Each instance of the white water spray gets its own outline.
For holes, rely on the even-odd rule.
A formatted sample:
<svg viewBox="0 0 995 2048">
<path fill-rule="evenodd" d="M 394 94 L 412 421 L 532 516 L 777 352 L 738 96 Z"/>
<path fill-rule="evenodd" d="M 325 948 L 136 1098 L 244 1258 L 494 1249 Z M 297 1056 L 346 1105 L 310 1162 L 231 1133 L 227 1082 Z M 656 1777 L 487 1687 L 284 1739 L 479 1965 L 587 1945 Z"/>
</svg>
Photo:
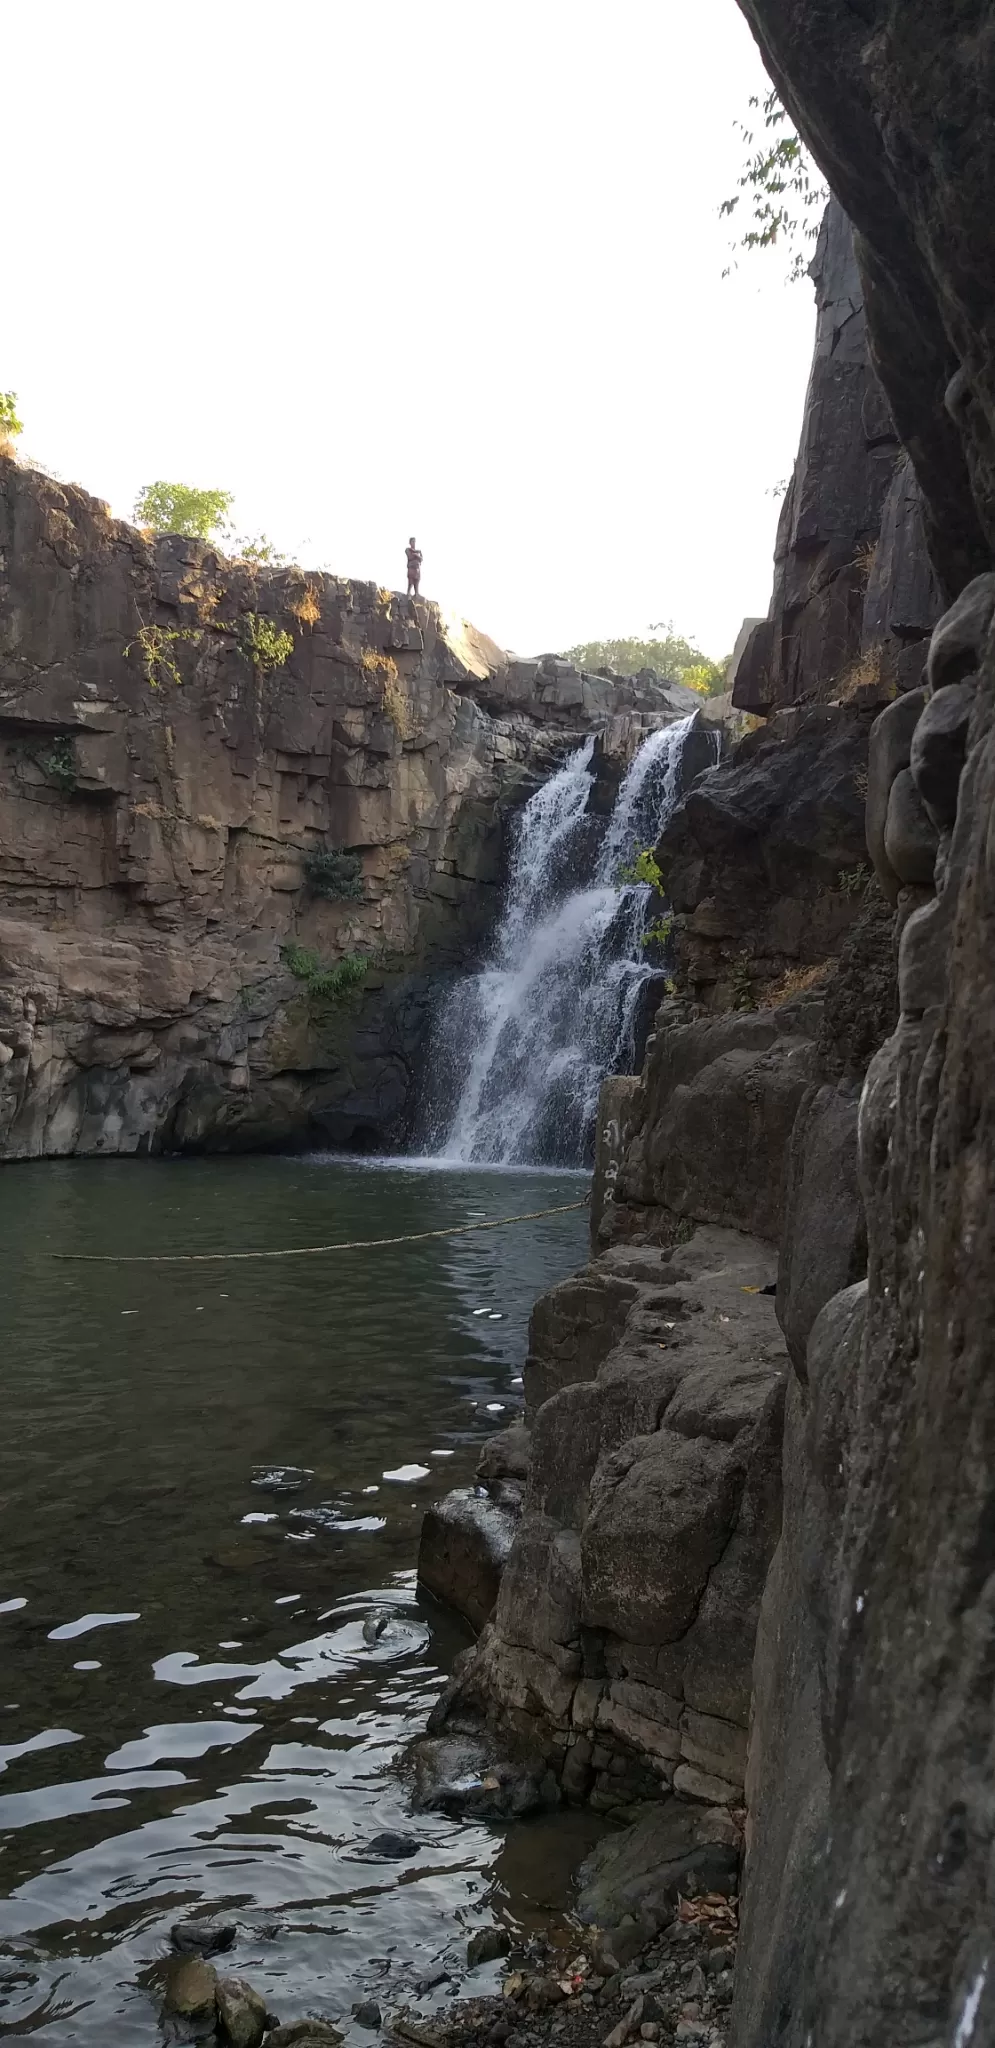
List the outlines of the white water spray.
<svg viewBox="0 0 995 2048">
<path fill-rule="evenodd" d="M 464 1163 L 581 1163 L 587 1148 L 601 1080 L 607 1072 L 632 1070 L 640 1002 L 646 983 L 661 971 L 649 964 L 643 943 L 652 893 L 646 885 L 618 882 L 619 872 L 641 847 L 654 843 L 677 801 L 683 746 L 694 721 L 692 717 L 655 732 L 642 744 L 621 785 L 610 821 L 592 860 L 593 822 L 587 815 L 594 743 L 588 740 L 536 794 L 521 813 L 514 842 L 507 897 L 490 964 L 456 985 L 436 1026 L 431 1061 L 437 1077 L 434 1141 L 445 1158 Z"/>
</svg>

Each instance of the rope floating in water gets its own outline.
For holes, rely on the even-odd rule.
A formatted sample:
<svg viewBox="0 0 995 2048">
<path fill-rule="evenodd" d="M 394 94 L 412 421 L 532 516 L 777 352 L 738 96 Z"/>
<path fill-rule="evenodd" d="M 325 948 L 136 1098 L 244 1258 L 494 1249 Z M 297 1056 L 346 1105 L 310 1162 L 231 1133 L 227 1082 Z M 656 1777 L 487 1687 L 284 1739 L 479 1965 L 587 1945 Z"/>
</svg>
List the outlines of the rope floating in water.
<svg viewBox="0 0 995 2048">
<path fill-rule="evenodd" d="M 210 1263 L 313 1256 L 346 1250 L 389 1247 L 489 1229 L 576 1211 L 587 1206 L 588 1200 L 586 1196 L 580 1202 L 483 1221 L 443 1227 L 438 1229 L 399 1236 L 341 1242 L 325 1245 L 268 1250 L 137 1255 L 110 1254 L 54 1253 L 49 1255 L 60 1262 L 137 1264 L 160 1263 Z"/>
</svg>

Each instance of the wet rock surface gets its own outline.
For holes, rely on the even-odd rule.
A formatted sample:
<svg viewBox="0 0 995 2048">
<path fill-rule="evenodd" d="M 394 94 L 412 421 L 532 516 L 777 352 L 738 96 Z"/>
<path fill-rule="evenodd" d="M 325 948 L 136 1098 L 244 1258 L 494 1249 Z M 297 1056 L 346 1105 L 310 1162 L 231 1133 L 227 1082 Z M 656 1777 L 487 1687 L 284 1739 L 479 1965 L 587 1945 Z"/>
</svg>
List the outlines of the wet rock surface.
<svg viewBox="0 0 995 2048">
<path fill-rule="evenodd" d="M 224 2035 L 233 2048 L 259 2048 L 267 2026 L 267 2009 L 265 2000 L 242 1978 L 222 1977 L 218 1981 L 216 1999 L 218 2016 Z"/>
<path fill-rule="evenodd" d="M 503 1570 L 509 1556 L 519 1517 L 521 1499 L 495 1499 L 482 1488 L 455 1490 L 425 1513 L 419 1544 L 418 1573 L 420 1582 L 437 1597 L 456 1609 L 478 1631 L 492 1616 Z"/>
<path fill-rule="evenodd" d="M 230 1950 L 236 1942 L 237 1930 L 234 1923 L 220 1920 L 208 1919 L 193 1919 L 176 1923 L 171 1931 L 172 1946 L 179 1952 L 210 1956 Z"/>
</svg>

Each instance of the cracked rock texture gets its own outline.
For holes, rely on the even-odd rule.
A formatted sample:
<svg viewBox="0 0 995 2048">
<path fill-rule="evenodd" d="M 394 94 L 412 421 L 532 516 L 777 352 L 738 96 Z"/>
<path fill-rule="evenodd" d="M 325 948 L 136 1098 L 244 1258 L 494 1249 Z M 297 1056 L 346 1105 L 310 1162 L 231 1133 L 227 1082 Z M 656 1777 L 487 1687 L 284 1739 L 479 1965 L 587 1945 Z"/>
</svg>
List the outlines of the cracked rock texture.
<svg viewBox="0 0 995 2048">
<path fill-rule="evenodd" d="M 816 289 L 817 329 L 799 451 L 782 506 L 775 551 L 774 588 L 767 618 L 756 625 L 736 665 L 732 702 L 743 711 L 761 714 L 805 700 L 881 703 L 892 690 L 913 688 L 920 679 L 929 633 L 942 607 L 927 548 L 919 486 L 869 355 L 863 283 L 856 261 L 851 226 L 837 200 L 829 201 L 811 270 Z"/>
<path fill-rule="evenodd" d="M 796 980 L 802 984 L 837 955 L 861 908 L 869 879 L 864 824 L 869 735 L 874 712 L 870 706 L 815 704 L 778 713 L 738 743 L 724 762 L 692 787 L 669 821 L 655 851 L 673 913 L 678 986 L 702 1008 L 719 1012 L 779 1001 Z"/>
<path fill-rule="evenodd" d="M 995 362 L 991 310 L 993 243 L 992 189 L 995 182 L 995 43 L 988 0 L 958 0 L 951 7 L 921 0 L 739 0 L 776 86 L 858 234 L 857 247 L 871 355 L 921 490 L 927 541 L 944 597 L 951 600 L 973 576 L 990 568 L 995 542 Z"/>
<path fill-rule="evenodd" d="M 518 1754 L 554 1772 L 565 1796 L 609 1813 L 674 1791 L 709 1805 L 738 1806 L 742 1800 L 752 1648 L 759 1597 L 779 1523 L 781 1418 L 787 1361 L 768 1292 L 777 1266 L 771 1246 L 744 1232 L 704 1227 L 682 1246 L 617 1246 L 541 1300 L 533 1317 L 526 1382 L 531 1451 L 524 1505 L 501 1581 L 494 1617 L 449 1693 L 440 1724 L 452 1735 L 489 1733 L 496 1750 Z"/>
<path fill-rule="evenodd" d="M 434 983 L 484 937 L 497 907 L 504 818 L 571 742 L 597 730 L 602 777 L 610 783 L 644 731 L 692 710 L 699 701 L 679 686 L 580 675 L 564 662 L 514 662 L 468 626 L 443 620 L 436 606 L 331 576 L 224 562 L 202 541 L 145 538 L 88 495 L 0 457 L 0 1157 L 271 1145 L 305 1141 L 380 1142 L 403 1131 Z M 364 984 L 336 997 L 309 989 L 280 956 L 292 940 L 326 966 L 351 953 L 368 962 Z M 327 899 L 309 886 L 306 862 L 319 850 L 347 849 L 357 872 L 356 894 Z M 290 654 L 271 648 L 274 633 L 290 634 Z"/>
<path fill-rule="evenodd" d="M 854 1226 L 856 1095 L 867 1062 L 893 1018 L 892 912 L 869 901 L 863 811 L 870 714 L 866 708 L 821 706 L 780 716 L 694 785 L 658 851 L 675 904 L 695 885 L 716 909 L 710 956 L 679 933 L 678 958 L 689 992 L 660 1004 L 640 1077 L 614 1077 L 602 1088 L 592 1219 L 593 1262 L 535 1304 L 524 1374 L 529 1459 L 526 1492 L 488 1625 L 438 1715 L 431 1741 L 469 1742 L 508 1773 L 516 1754 L 531 1785 L 551 1773 L 565 1798 L 621 1815 L 636 1801 L 673 1797 L 737 1813 L 743 1804 L 754 1643 L 761 1593 L 779 1532 L 782 1418 L 789 1359 L 775 1313 L 778 1248 L 789 1207 L 819 1210 L 831 1188 L 837 1201 L 821 1252 L 785 1275 L 788 1330 L 813 1317 L 829 1292 L 863 1272 L 867 1243 Z M 483 1507 L 458 1494 L 443 1504 L 444 1576 L 440 1576 L 441 1527 L 426 1524 L 422 1576 L 480 1627 L 476 1582 Z M 737 920 L 751 970 L 745 985 L 722 968 L 717 937 Z M 817 971 L 788 996 L 776 999 L 792 950 Z M 499 1436 L 493 1472 L 479 1475 L 495 1506 L 504 1481 Z M 813 1125 L 812 1147 L 795 1163 L 795 1130 Z M 733 1008 L 742 999 L 767 986 L 766 1006 Z"/>
<path fill-rule="evenodd" d="M 840 1003 L 839 1075 L 802 1108 L 793 1138 L 778 1300 L 793 1362 L 786 1399 L 783 1530 L 760 1609 L 747 1785 L 750 1827 L 731 2039 L 737 2048 L 970 2048 L 995 2040 L 995 1955 L 992 1938 L 995 1429 L 991 1366 L 995 1311 L 995 1019 L 992 818 L 995 807 L 995 348 L 995 232 L 991 204 L 995 149 L 995 22 L 980 0 L 940 8 L 920 0 L 741 0 L 783 98 L 859 231 L 857 245 L 872 354 L 920 486 L 929 551 L 949 608 L 933 631 L 921 689 L 887 707 L 872 732 L 868 764 L 867 846 L 898 931 L 898 1022 L 878 1048 L 859 1095 L 847 1054 L 870 1030 L 848 1031 Z M 867 1243 L 867 1279 L 860 1278 L 860 1233 Z"/>
</svg>

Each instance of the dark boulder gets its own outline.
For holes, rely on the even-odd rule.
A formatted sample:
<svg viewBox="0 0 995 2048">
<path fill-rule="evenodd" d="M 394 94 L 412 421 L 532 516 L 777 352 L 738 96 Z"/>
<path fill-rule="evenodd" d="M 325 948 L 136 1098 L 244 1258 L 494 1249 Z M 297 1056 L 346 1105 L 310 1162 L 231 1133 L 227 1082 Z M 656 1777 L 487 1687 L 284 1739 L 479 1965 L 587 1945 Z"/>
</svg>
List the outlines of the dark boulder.
<svg viewBox="0 0 995 2048">
<path fill-rule="evenodd" d="M 499 1502 L 480 1490 L 458 1489 L 432 1505 L 423 1517 L 418 1556 L 418 1579 L 431 1593 L 457 1610 L 476 1629 L 481 1629 L 492 1614 L 517 1524 L 520 1500 Z"/>
</svg>

